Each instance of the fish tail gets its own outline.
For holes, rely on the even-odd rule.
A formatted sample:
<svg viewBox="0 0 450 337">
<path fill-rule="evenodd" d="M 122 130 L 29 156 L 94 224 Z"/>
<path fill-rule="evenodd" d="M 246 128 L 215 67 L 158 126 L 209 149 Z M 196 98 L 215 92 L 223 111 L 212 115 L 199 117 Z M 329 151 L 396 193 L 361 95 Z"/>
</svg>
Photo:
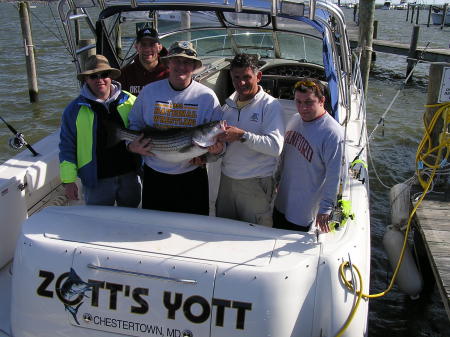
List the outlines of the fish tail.
<svg viewBox="0 0 450 337">
<path fill-rule="evenodd" d="M 132 130 L 127 129 L 122 127 L 116 123 L 112 122 L 107 122 L 107 138 L 106 147 L 109 148 L 114 146 L 123 140 L 132 141 L 139 137 L 139 132 Z"/>
</svg>

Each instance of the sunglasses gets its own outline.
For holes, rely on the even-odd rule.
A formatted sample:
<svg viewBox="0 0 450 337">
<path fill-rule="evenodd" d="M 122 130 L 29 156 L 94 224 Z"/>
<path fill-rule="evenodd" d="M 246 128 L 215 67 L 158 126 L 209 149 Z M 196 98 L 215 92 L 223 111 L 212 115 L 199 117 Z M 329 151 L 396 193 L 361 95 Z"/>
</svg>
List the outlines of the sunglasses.
<svg viewBox="0 0 450 337">
<path fill-rule="evenodd" d="M 92 80 L 98 79 L 102 79 L 109 78 L 110 76 L 110 72 L 100 72 L 102 73 L 97 73 L 88 75 L 88 78 Z"/>
<path fill-rule="evenodd" d="M 315 82 L 309 81 L 299 81 L 295 83 L 294 88 L 295 89 L 302 87 L 300 86 L 311 88 L 311 87 L 315 87 L 318 88 L 317 84 Z"/>
<path fill-rule="evenodd" d="M 179 47 L 178 47 L 171 49 L 169 55 L 178 54 L 184 54 L 189 56 L 193 56 L 196 57 L 197 55 L 198 54 L 194 51 L 190 49 L 186 49 Z"/>
</svg>

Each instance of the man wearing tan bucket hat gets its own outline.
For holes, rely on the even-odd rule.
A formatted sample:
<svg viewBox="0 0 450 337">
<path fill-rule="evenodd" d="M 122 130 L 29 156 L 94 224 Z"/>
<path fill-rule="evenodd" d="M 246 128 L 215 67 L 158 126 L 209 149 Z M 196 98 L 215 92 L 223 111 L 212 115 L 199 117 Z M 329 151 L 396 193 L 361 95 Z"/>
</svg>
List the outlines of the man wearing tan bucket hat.
<svg viewBox="0 0 450 337">
<path fill-rule="evenodd" d="M 106 57 L 99 55 L 92 55 L 86 61 L 85 70 L 76 76 L 83 84 L 80 95 L 67 106 L 63 113 L 61 126 L 60 141 L 60 176 L 65 188 L 66 196 L 71 200 L 79 199 L 78 187 L 75 182 L 78 176 L 82 181 L 85 203 L 91 205 L 115 205 L 129 207 L 136 207 L 140 204 L 141 192 L 141 187 L 137 172 L 141 163 L 141 159 L 128 151 L 123 141 L 113 146 L 108 146 L 108 140 L 114 126 L 128 127 L 128 115 L 134 103 L 136 97 L 122 90 L 120 83 L 113 80 L 120 76 L 120 70 L 111 67 Z"/>
<path fill-rule="evenodd" d="M 193 73 L 201 67 L 202 63 L 191 43 L 187 41 L 179 41 L 171 44 L 167 56 L 160 59 L 168 64 L 169 72 L 169 78 L 148 84 L 141 91 L 129 116 L 131 129 L 140 130 L 147 126 L 162 128 L 177 127 L 191 127 L 215 120 L 220 120 L 222 116 L 220 104 L 213 90 L 193 80 Z M 152 155 L 151 150 L 151 139 L 138 139 L 129 144 L 129 150 L 142 155 L 144 160 L 144 178 L 142 204 L 142 208 L 209 215 L 208 179 L 205 169 L 197 166 L 191 161 L 184 161 L 180 163 L 166 162 Z M 220 142 L 208 148 L 210 153 L 217 154 L 221 152 L 224 147 Z"/>
</svg>

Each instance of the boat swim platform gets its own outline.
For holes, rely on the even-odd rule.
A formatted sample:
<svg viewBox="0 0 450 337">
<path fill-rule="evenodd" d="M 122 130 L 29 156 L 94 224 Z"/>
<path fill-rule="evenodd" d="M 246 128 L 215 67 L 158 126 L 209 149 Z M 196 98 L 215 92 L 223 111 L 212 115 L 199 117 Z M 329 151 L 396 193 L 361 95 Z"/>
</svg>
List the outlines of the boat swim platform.
<svg viewBox="0 0 450 337">
<path fill-rule="evenodd" d="M 386 53 L 390 54 L 399 55 L 407 57 L 410 51 L 410 44 L 404 43 L 400 43 L 378 39 L 374 39 L 372 47 L 374 52 Z M 415 58 L 421 57 L 421 60 L 428 62 L 445 62 L 450 63 L 450 49 L 438 48 L 427 48 L 426 51 L 424 46 L 417 46 L 415 54 Z M 347 23 L 348 35 L 351 47 L 353 49 L 357 48 L 359 37 L 359 27 L 354 22 L 348 21 Z M 425 49 L 425 53 L 421 54 Z"/>
<path fill-rule="evenodd" d="M 424 199 L 416 211 L 416 227 L 422 237 L 426 253 L 430 262 L 431 269 L 432 269 L 447 315 L 450 321 L 450 199 L 444 197 L 438 198 L 434 198 Z"/>
</svg>

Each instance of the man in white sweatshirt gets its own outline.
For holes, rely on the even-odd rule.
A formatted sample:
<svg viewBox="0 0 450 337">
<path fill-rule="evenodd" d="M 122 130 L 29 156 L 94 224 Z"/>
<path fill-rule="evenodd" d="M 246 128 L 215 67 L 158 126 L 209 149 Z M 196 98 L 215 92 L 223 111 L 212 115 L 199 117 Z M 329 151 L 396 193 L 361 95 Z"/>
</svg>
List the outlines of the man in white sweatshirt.
<svg viewBox="0 0 450 337">
<path fill-rule="evenodd" d="M 251 55 L 239 54 L 232 61 L 230 67 L 231 78 L 236 91 L 226 100 L 226 104 L 222 107 L 224 111 L 223 117 L 229 125 L 221 140 L 227 142 L 227 148 L 222 161 L 222 173 L 216 207 L 216 216 L 244 221 L 272 227 L 272 203 L 275 189 L 274 176 L 280 154 L 283 148 L 284 124 L 282 107 L 278 100 L 269 95 L 258 85 L 262 75 L 258 68 L 257 59 Z"/>
</svg>

